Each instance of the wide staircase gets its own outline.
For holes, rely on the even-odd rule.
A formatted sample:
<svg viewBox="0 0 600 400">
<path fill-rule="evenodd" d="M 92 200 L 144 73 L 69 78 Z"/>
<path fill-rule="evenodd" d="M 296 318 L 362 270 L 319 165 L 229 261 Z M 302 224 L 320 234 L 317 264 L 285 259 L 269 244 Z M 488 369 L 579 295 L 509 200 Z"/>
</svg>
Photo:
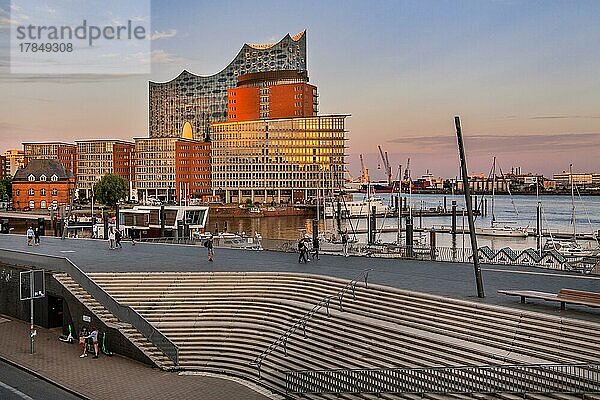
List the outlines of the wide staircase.
<svg viewBox="0 0 600 400">
<path fill-rule="evenodd" d="M 286 391 L 285 370 L 388 368 L 565 363 L 600 363 L 600 324 L 412 292 L 360 282 L 340 299 L 337 294 L 348 285 L 348 281 L 324 276 L 287 273 L 197 273 L 94 273 L 89 276 L 118 301 L 135 309 L 179 347 L 179 368 L 223 373 L 253 380 L 280 392 Z M 313 398 L 491 398 L 490 394 L 413 394 L 307 395 Z M 328 307 L 322 307 L 281 345 L 267 353 L 263 351 L 323 299 L 332 296 Z M 569 399 L 582 397 L 563 394 L 520 394 L 496 393 L 495 398 Z M 589 393 L 586 398 L 600 398 Z M 515 379 L 507 375 L 498 379 Z"/>
<path fill-rule="evenodd" d="M 117 330 L 156 365 L 162 369 L 167 370 L 173 369 L 175 366 L 171 360 L 167 357 L 137 330 L 132 325 L 120 321 L 101 304 L 89 294 L 74 280 L 69 275 L 62 273 L 56 273 L 52 276 L 59 282 L 74 296 L 92 313 L 107 326 Z"/>
</svg>

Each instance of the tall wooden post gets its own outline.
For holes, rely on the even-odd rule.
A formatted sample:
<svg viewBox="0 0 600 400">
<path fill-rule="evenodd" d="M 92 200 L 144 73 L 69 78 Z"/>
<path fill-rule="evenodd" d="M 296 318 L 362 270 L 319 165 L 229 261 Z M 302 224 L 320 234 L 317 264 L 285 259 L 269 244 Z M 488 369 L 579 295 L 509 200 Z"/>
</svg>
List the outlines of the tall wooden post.
<svg viewBox="0 0 600 400">
<path fill-rule="evenodd" d="M 474 220 L 471 195 L 469 184 L 466 159 L 459 116 L 455 116 L 455 124 L 461 165 L 461 169 L 466 205 L 467 209 L 469 229 L 473 256 L 474 269 L 477 289 L 477 294 L 480 299 L 485 297 L 481 270 L 479 262 L 477 241 Z"/>
</svg>

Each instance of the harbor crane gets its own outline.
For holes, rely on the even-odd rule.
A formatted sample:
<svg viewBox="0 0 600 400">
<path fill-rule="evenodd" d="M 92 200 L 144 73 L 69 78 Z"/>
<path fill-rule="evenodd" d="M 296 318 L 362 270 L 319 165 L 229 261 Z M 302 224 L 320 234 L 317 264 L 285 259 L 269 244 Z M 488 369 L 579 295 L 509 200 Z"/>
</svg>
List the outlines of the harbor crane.
<svg viewBox="0 0 600 400">
<path fill-rule="evenodd" d="M 392 173 L 387 154 L 387 150 L 385 153 L 385 156 L 380 145 L 378 145 L 378 147 L 379 153 L 385 169 L 385 172 L 388 184 L 391 184 L 392 180 Z"/>
<path fill-rule="evenodd" d="M 410 156 L 407 161 L 406 169 L 405 169 L 404 173 L 403 180 L 408 181 L 410 177 Z"/>
<path fill-rule="evenodd" d="M 349 179 L 351 182 L 355 182 L 355 178 L 354 177 L 351 173 L 348 168 L 345 168 L 345 171 L 348 175 Z"/>
<path fill-rule="evenodd" d="M 369 181 L 369 177 L 368 170 L 365 166 L 362 154 L 360 154 L 361 171 L 362 173 L 360 180 L 361 183 L 368 183 Z"/>
</svg>

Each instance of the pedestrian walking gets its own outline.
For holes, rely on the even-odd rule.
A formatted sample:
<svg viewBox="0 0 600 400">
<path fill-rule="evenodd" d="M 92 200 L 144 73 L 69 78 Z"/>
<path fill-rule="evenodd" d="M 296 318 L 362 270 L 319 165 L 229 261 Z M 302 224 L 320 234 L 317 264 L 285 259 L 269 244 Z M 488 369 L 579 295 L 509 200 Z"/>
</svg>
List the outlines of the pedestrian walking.
<svg viewBox="0 0 600 400">
<path fill-rule="evenodd" d="M 320 246 L 318 237 L 315 241 L 314 239 L 312 244 L 313 250 L 313 259 L 315 260 L 319 260 L 319 246 Z"/>
<path fill-rule="evenodd" d="M 307 263 L 307 254 L 306 256 L 307 249 L 306 244 L 304 240 L 304 238 L 301 238 L 298 243 L 298 248 L 299 254 L 298 263 L 303 263 L 301 262 Z"/>
<path fill-rule="evenodd" d="M 97 224 L 94 224 L 92 228 L 92 237 L 93 239 L 97 239 L 98 237 L 98 228 Z"/>
<path fill-rule="evenodd" d="M 209 262 L 213 262 L 214 253 L 213 246 L 213 238 L 211 234 L 206 240 L 204 243 L 204 245 L 207 249 L 207 254 L 208 260 Z"/>
<path fill-rule="evenodd" d="M 348 236 L 346 231 L 344 231 L 341 238 L 342 242 L 343 249 L 343 253 L 345 257 L 348 257 Z"/>
<path fill-rule="evenodd" d="M 32 227 L 30 226 L 26 233 L 27 240 L 27 244 L 28 246 L 32 246 L 33 245 L 34 235 L 35 235 Z"/>
<path fill-rule="evenodd" d="M 40 229 L 38 228 L 37 227 L 34 231 L 34 245 L 36 245 L 36 246 L 40 244 Z"/>
<path fill-rule="evenodd" d="M 309 244 L 310 240 L 309 238 L 305 236 L 304 240 L 305 250 L 305 260 L 306 262 L 310 262 L 311 261 L 310 254 L 310 249 Z"/>
<path fill-rule="evenodd" d="M 109 247 L 110 249 L 114 249 L 115 243 L 115 231 L 113 227 L 110 227 L 108 233 L 108 237 Z"/>
<path fill-rule="evenodd" d="M 121 230 L 116 229 L 115 232 L 115 247 L 118 248 L 122 248 L 121 239 L 122 239 L 122 235 L 120 231 Z"/>
</svg>

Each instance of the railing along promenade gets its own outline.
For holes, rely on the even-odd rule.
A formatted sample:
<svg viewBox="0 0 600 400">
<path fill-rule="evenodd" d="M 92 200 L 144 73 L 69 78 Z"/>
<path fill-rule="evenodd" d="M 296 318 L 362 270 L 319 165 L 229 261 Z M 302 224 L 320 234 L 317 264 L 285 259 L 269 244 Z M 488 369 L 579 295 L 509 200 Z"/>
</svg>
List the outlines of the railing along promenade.
<svg viewBox="0 0 600 400">
<path fill-rule="evenodd" d="M 290 338 L 298 329 L 302 329 L 304 338 L 306 338 L 306 324 L 312 319 L 315 314 L 325 307 L 327 316 L 330 316 L 329 309 L 331 301 L 337 298 L 340 311 L 343 311 L 343 296 L 351 290 L 354 300 L 356 297 L 355 289 L 357 283 L 364 278 L 366 288 L 368 284 L 368 273 L 374 270 L 370 268 L 364 270 L 349 282 L 341 289 L 336 294 L 324 297 L 307 312 L 299 318 L 282 334 L 255 358 L 255 359 L 249 363 L 258 369 L 260 379 L 261 365 L 268 355 L 280 347 L 283 347 L 284 354 L 287 356 L 287 343 Z"/>
<path fill-rule="evenodd" d="M 501 393 L 521 394 L 526 393 L 562 393 L 579 394 L 600 392 L 600 364 L 534 364 L 532 365 L 503 365 L 415 368 L 363 369 L 317 370 L 304 370 L 286 371 L 286 391 L 291 394 L 364 393 L 461 394 L 482 393 L 486 394 Z"/>
</svg>

